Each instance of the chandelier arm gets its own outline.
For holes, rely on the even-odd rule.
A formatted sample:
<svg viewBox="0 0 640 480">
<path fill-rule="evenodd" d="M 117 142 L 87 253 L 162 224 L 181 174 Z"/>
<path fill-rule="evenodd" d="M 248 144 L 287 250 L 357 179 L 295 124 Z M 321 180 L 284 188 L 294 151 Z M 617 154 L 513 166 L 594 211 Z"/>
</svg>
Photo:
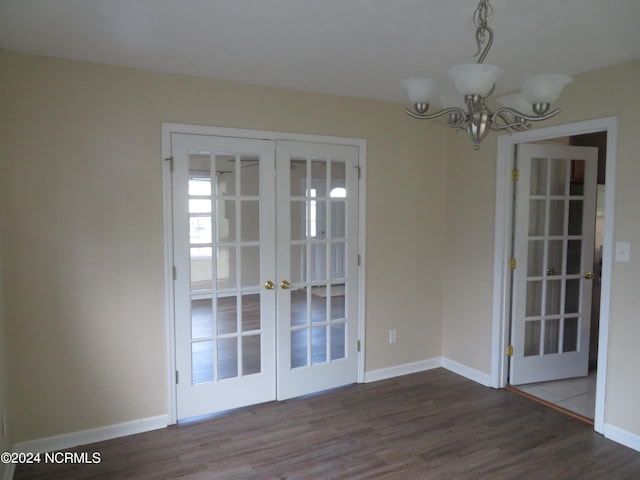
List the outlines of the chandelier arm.
<svg viewBox="0 0 640 480">
<path fill-rule="evenodd" d="M 530 121 L 541 121 L 546 120 L 560 113 L 560 110 L 556 108 L 556 109 L 544 115 L 538 116 L 528 115 L 520 112 L 514 109 L 506 107 L 501 107 L 493 112 L 494 117 L 500 113 L 507 112 L 517 117 Z"/>
<path fill-rule="evenodd" d="M 466 122 L 467 116 L 467 112 L 461 108 L 457 107 L 451 107 L 439 111 L 432 114 L 419 114 L 407 108 L 403 109 L 405 113 L 410 116 L 417 119 L 433 119 L 447 114 L 456 113 L 460 114 L 460 121 L 453 123 L 447 123 L 448 126 L 457 127 L 462 126 Z"/>
<path fill-rule="evenodd" d="M 514 121 L 510 119 L 502 112 L 495 111 L 493 115 L 491 121 L 490 129 L 493 131 L 498 131 L 512 129 L 518 131 L 524 131 L 528 130 L 529 126 L 524 122 L 518 121 Z M 500 123 L 496 120 L 500 119 L 504 123 Z"/>
<path fill-rule="evenodd" d="M 499 125 L 495 123 L 491 123 L 490 129 L 495 132 L 506 130 L 510 130 L 511 129 L 519 132 L 528 130 L 528 127 L 524 123 L 520 122 L 513 122 L 515 123 L 503 124 Z"/>
</svg>

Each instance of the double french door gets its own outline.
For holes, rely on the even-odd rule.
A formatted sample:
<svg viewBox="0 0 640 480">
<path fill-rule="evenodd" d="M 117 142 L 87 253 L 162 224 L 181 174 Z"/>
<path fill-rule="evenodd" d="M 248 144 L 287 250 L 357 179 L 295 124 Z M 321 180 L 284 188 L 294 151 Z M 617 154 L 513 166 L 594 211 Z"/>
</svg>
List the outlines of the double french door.
<svg viewBox="0 0 640 480">
<path fill-rule="evenodd" d="M 176 395 L 178 419 L 305 394 L 357 381 L 358 209 L 358 147 L 298 142 L 247 139 L 172 133 L 171 144 L 173 163 L 172 181 L 175 347 L 177 376 Z"/>
</svg>

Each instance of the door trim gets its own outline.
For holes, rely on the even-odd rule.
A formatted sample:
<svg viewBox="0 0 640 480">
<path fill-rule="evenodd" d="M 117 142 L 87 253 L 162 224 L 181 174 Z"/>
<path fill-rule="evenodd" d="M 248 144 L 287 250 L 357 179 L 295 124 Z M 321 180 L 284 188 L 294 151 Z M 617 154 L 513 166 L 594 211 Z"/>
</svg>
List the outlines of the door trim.
<svg viewBox="0 0 640 480">
<path fill-rule="evenodd" d="M 510 135 L 500 135 L 497 139 L 496 197 L 495 218 L 492 325 L 491 386 L 495 388 L 503 388 L 507 385 L 508 373 L 508 358 L 504 353 L 509 341 L 509 314 L 510 308 L 508 255 L 510 251 L 512 224 L 512 214 L 511 210 L 513 190 L 511 171 L 514 155 L 514 145 L 518 144 L 574 135 L 605 131 L 607 135 L 607 150 L 604 235 L 601 293 L 601 302 L 597 377 L 594 428 L 596 432 L 603 434 L 605 408 L 611 285 L 612 266 L 614 259 L 614 209 L 616 178 L 617 148 L 617 134 L 618 124 L 617 117 L 605 117 L 603 118 L 515 133 Z"/>
<path fill-rule="evenodd" d="M 171 153 L 171 135 L 175 133 L 268 140 L 274 141 L 281 140 L 354 146 L 358 147 L 358 160 L 360 181 L 358 203 L 358 247 L 360 259 L 358 274 L 358 336 L 360 344 L 358 359 L 357 380 L 359 384 L 364 382 L 365 353 L 366 349 L 365 339 L 366 245 L 366 139 L 306 134 L 219 127 L 163 122 L 161 126 L 162 153 L 163 223 L 164 255 L 165 315 L 167 364 L 167 391 L 169 424 L 177 424 L 177 401 L 175 383 L 176 362 L 175 353 L 175 319 L 173 273 L 173 227 L 172 196 Z"/>
</svg>

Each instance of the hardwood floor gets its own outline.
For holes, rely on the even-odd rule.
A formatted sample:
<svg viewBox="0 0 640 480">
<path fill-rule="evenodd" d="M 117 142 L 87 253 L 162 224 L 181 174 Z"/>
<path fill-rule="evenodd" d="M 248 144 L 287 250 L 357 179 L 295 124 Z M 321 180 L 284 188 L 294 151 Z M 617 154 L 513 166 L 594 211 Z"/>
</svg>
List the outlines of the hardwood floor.
<svg viewBox="0 0 640 480">
<path fill-rule="evenodd" d="M 192 479 L 448 479 L 468 480 L 555 479 L 640 479 L 640 454 L 596 434 L 590 426 L 508 391 L 487 388 L 443 369 L 434 370 L 367 384 L 360 384 L 301 398 L 238 409 L 210 419 L 80 447 L 72 450 L 78 452 L 100 452 L 102 463 L 89 465 L 49 465 L 18 466 L 14 479 L 22 479 Z"/>
</svg>

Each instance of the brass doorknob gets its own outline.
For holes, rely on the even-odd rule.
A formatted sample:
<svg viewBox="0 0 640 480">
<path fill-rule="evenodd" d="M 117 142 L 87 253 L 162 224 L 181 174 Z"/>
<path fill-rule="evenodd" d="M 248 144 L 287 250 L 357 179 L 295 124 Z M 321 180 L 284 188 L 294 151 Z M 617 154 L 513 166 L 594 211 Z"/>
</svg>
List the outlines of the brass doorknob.
<svg viewBox="0 0 640 480">
<path fill-rule="evenodd" d="M 556 273 L 555 269 L 553 267 L 549 267 L 548 269 L 547 267 L 547 275 L 555 275 Z"/>
<path fill-rule="evenodd" d="M 290 283 L 286 280 L 282 280 L 280 283 L 280 287 L 283 289 L 289 289 L 291 287 Z"/>
<path fill-rule="evenodd" d="M 595 274 L 591 272 L 587 272 L 584 274 L 584 278 L 590 280 L 594 278 L 595 278 Z"/>
<path fill-rule="evenodd" d="M 265 289 L 270 290 L 274 289 L 275 288 L 275 284 L 272 281 L 268 280 L 269 281 L 265 281 L 264 285 Z"/>
</svg>

